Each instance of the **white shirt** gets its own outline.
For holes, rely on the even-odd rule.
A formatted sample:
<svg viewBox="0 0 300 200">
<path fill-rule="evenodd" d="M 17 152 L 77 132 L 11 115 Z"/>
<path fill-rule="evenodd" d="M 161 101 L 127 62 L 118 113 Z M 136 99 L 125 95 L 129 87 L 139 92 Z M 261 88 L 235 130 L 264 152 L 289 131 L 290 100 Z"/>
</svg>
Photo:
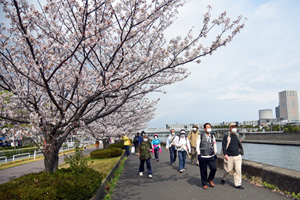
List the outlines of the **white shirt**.
<svg viewBox="0 0 300 200">
<path fill-rule="evenodd" d="M 191 153 L 191 149 L 189 139 L 188 141 L 187 137 L 181 138 L 183 137 L 176 137 L 175 140 L 175 145 L 177 146 L 177 150 L 180 151 L 189 151 L 187 152 Z"/>
<path fill-rule="evenodd" d="M 208 140 L 208 138 L 211 138 L 213 143 L 214 143 L 214 155 L 210 156 L 202 156 L 200 157 L 206 158 L 210 158 L 214 156 L 216 153 L 217 155 L 217 146 L 216 142 L 215 137 L 214 138 L 211 134 L 207 135 L 205 132 L 206 139 Z M 199 156 L 200 154 L 200 149 L 201 137 L 201 133 L 198 137 L 196 145 L 196 151 Z"/>
</svg>

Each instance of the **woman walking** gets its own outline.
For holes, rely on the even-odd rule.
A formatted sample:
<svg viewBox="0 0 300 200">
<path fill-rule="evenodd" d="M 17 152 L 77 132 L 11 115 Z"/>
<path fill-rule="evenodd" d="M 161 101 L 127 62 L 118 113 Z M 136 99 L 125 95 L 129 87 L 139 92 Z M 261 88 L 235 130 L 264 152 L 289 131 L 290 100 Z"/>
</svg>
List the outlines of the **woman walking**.
<svg viewBox="0 0 300 200">
<path fill-rule="evenodd" d="M 152 178 L 151 160 L 151 158 L 152 146 L 149 140 L 147 135 L 143 135 L 143 141 L 139 144 L 137 156 L 138 155 L 140 159 L 139 174 L 139 176 L 143 176 L 144 169 L 144 165 L 146 161 L 148 175 L 149 178 Z"/>
<path fill-rule="evenodd" d="M 159 160 L 159 153 L 161 152 L 161 148 L 160 143 L 162 142 L 158 139 L 158 135 L 156 134 L 154 134 L 154 140 L 153 138 L 151 145 L 152 143 L 152 153 L 154 153 L 156 161 L 158 162 Z"/>
<path fill-rule="evenodd" d="M 125 153 L 127 157 L 130 157 L 130 152 L 129 148 L 131 144 L 130 140 L 127 134 L 125 136 L 123 133 L 121 138 L 124 142 L 125 149 Z"/>
<path fill-rule="evenodd" d="M 180 133 L 180 137 L 175 138 L 175 145 L 177 146 L 177 150 L 179 159 L 179 172 L 181 173 L 185 171 L 185 167 L 186 157 L 187 153 L 191 153 L 190 143 L 186 136 L 186 134 L 185 130 L 181 130 Z"/>
</svg>

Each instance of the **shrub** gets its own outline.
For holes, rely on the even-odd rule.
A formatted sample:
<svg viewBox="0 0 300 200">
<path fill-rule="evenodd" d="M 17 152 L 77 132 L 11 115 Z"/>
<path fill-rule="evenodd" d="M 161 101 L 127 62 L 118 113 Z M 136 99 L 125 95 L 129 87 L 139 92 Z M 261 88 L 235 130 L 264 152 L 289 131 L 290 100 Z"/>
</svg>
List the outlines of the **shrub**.
<svg viewBox="0 0 300 200">
<path fill-rule="evenodd" d="M 88 166 L 86 158 L 85 160 L 82 151 L 77 145 L 76 148 L 74 155 L 70 155 L 70 156 L 65 155 L 65 162 L 70 165 L 71 170 L 75 172 L 79 172 L 84 171 Z"/>
<path fill-rule="evenodd" d="M 122 140 L 121 142 L 115 143 L 109 145 L 108 148 L 118 148 L 125 149 L 124 143 Z"/>
<path fill-rule="evenodd" d="M 103 178 L 104 178 L 102 174 L 90 168 L 86 168 L 81 172 L 74 172 L 70 168 L 66 169 L 60 169 L 55 172 L 51 174 L 44 172 L 36 173 L 32 173 L 10 181 L 11 182 L 5 183 L 0 185 L 0 193 L 1 199 L 33 199 L 31 200 L 40 199 L 50 200 L 55 199 L 89 199 L 95 194 L 101 183 Z"/>
<path fill-rule="evenodd" d="M 123 150 L 119 148 L 111 148 L 113 147 L 110 148 L 97 150 L 90 153 L 91 158 L 94 159 L 99 159 L 115 157 L 121 156 L 123 154 Z"/>
</svg>

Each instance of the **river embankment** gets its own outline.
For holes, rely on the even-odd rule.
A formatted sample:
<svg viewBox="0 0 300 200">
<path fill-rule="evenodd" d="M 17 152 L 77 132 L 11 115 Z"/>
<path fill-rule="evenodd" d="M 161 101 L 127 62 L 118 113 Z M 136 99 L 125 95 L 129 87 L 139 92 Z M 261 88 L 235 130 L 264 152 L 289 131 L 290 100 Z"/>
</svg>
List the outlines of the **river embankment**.
<svg viewBox="0 0 300 200">
<path fill-rule="evenodd" d="M 240 133 L 240 137 L 243 143 L 248 143 L 267 144 L 285 145 L 289 145 L 300 146 L 300 133 Z M 222 134 L 216 134 L 216 137 L 217 141 L 221 141 L 223 139 L 224 135 L 224 133 L 220 133 Z"/>
</svg>

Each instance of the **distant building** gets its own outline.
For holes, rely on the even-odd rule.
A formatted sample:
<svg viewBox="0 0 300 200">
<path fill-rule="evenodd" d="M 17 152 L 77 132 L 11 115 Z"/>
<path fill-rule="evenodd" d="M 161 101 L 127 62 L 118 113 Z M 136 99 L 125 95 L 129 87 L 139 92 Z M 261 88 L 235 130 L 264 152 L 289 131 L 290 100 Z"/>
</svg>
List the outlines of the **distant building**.
<svg viewBox="0 0 300 200">
<path fill-rule="evenodd" d="M 277 107 L 275 107 L 276 117 L 276 118 L 279 123 L 280 119 L 280 111 L 279 106 Z"/>
<path fill-rule="evenodd" d="M 242 125 L 243 124 L 245 126 L 257 126 L 258 124 L 258 120 L 254 120 L 250 121 L 243 121 Z"/>
<path fill-rule="evenodd" d="M 262 109 L 264 110 L 259 110 L 259 120 L 262 120 L 273 119 L 273 116 L 272 109 Z"/>
<path fill-rule="evenodd" d="M 290 122 L 299 120 L 299 114 L 298 99 L 298 95 L 296 90 L 284 90 L 286 91 L 279 92 L 279 108 L 280 120 L 287 120 Z"/>
</svg>

